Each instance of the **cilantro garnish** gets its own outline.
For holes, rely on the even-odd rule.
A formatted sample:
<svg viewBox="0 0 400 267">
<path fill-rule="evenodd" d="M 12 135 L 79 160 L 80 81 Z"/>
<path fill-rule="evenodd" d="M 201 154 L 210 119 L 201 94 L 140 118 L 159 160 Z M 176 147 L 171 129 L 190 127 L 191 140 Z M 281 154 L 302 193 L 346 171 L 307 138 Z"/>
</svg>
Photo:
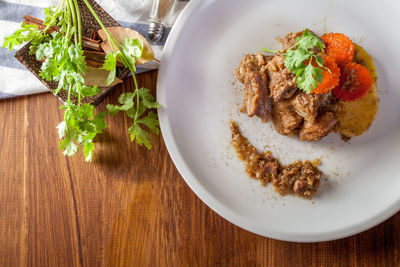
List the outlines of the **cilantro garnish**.
<svg viewBox="0 0 400 267">
<path fill-rule="evenodd" d="M 322 82 L 323 76 L 324 60 L 319 54 L 319 52 L 323 53 L 325 48 L 324 42 L 317 36 L 307 29 L 303 31 L 301 36 L 296 38 L 296 43 L 284 52 L 284 65 L 295 75 L 298 88 L 309 94 Z M 277 53 L 282 51 L 278 51 L 266 49 L 262 51 Z M 314 66 L 313 63 L 315 63 L 319 66 Z"/>
</svg>

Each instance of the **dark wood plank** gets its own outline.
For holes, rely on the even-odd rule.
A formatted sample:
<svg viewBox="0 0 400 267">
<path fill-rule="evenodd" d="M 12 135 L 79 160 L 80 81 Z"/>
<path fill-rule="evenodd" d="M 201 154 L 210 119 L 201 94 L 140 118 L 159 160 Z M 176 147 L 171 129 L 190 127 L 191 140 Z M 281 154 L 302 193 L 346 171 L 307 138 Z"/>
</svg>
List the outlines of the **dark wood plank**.
<svg viewBox="0 0 400 267">
<path fill-rule="evenodd" d="M 57 107 L 61 104 L 51 93 L 0 101 L 0 128 L 2 132 L 0 142 L 0 266 L 219 266 L 400 266 L 400 213 L 374 228 L 358 235 L 337 241 L 307 244 L 302 244 L 277 241 L 246 232 L 223 219 L 203 204 L 186 185 L 171 161 L 161 136 L 152 136 L 154 147 L 150 151 L 129 141 L 127 131 L 131 122 L 122 114 L 107 118 L 110 127 L 97 139 L 95 157 L 92 163 L 84 162 L 82 154 L 66 159 L 58 149 L 58 138 L 55 127 L 62 117 L 62 112 Z M 132 82 L 129 77 L 126 84 L 115 90 L 98 108 L 103 111 L 107 103 L 116 103 L 120 93 L 132 90 Z M 157 72 L 138 75 L 139 83 L 155 92 Z"/>
</svg>

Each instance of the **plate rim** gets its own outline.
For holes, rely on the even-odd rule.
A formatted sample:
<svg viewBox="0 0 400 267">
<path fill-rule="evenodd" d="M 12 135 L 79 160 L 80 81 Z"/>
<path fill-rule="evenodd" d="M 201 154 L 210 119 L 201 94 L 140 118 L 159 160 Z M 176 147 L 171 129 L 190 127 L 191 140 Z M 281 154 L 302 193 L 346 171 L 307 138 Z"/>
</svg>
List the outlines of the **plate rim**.
<svg viewBox="0 0 400 267">
<path fill-rule="evenodd" d="M 330 241 L 345 238 L 365 231 L 381 223 L 400 211 L 400 200 L 393 203 L 381 211 L 373 217 L 355 224 L 332 231 L 319 232 L 312 235 L 308 234 L 290 233 L 267 229 L 260 229 L 249 220 L 237 214 L 218 200 L 209 192 L 205 189 L 187 165 L 178 147 L 170 125 L 168 113 L 166 108 L 162 106 L 157 109 L 159 119 L 161 132 L 169 154 L 175 166 L 186 183 L 197 197 L 209 208 L 214 211 L 220 216 L 231 223 L 245 230 L 258 235 L 278 240 L 293 242 L 306 242 L 304 243 Z M 160 65 L 159 66 L 156 91 L 157 95 L 157 101 L 160 103 L 165 103 L 167 92 L 165 84 L 169 55 L 174 51 L 176 43 L 186 23 L 197 9 L 201 8 L 202 3 L 207 6 L 207 3 L 216 1 L 218 0 L 191 0 L 186 6 L 177 19 L 169 34 L 164 47 Z"/>
</svg>

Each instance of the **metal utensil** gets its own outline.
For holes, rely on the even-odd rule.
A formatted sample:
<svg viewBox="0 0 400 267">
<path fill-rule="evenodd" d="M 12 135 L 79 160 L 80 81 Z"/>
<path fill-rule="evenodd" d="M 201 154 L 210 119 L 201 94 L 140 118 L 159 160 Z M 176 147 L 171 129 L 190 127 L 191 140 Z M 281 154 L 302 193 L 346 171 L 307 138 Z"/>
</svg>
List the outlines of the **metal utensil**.
<svg viewBox="0 0 400 267">
<path fill-rule="evenodd" d="M 173 14 L 176 4 L 179 0 L 153 0 L 153 2 L 149 18 L 149 22 L 148 37 L 151 42 L 155 42 L 159 41 L 162 37 L 166 26 L 167 26 L 170 19 Z"/>
</svg>

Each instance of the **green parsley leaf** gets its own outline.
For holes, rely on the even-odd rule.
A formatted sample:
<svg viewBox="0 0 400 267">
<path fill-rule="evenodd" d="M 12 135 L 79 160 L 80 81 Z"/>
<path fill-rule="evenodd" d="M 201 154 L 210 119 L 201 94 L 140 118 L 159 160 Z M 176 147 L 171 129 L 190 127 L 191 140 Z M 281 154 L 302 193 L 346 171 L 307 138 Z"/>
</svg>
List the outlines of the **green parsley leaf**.
<svg viewBox="0 0 400 267">
<path fill-rule="evenodd" d="M 89 118 L 93 117 L 94 111 L 94 106 L 88 103 L 85 103 L 78 108 L 80 109 L 76 109 L 76 114 L 78 118 Z"/>
<path fill-rule="evenodd" d="M 133 108 L 134 104 L 134 98 L 136 94 L 137 93 L 125 93 L 121 94 L 118 100 L 118 101 L 121 105 L 122 106 L 108 104 L 107 106 L 106 106 L 112 116 L 116 114 L 120 111 L 126 111 Z"/>
<path fill-rule="evenodd" d="M 53 77 L 58 76 L 60 73 L 60 71 L 56 63 L 51 58 L 47 58 L 43 63 L 41 67 L 41 69 L 40 76 L 47 81 L 51 81 Z"/>
<path fill-rule="evenodd" d="M 116 75 L 116 68 L 114 68 L 114 69 L 110 71 L 108 76 L 105 82 L 106 82 L 106 85 L 110 85 L 115 79 Z"/>
<path fill-rule="evenodd" d="M 60 139 L 64 137 L 66 129 L 66 122 L 64 121 L 62 122 L 60 122 L 57 126 L 59 137 Z"/>
<path fill-rule="evenodd" d="M 320 51 L 324 51 L 325 46 L 323 41 L 317 36 L 311 32 L 307 29 L 306 28 L 303 32 L 301 37 L 297 37 L 297 40 L 296 38 L 298 48 L 302 48 L 306 50 L 312 49 L 315 47 L 319 49 Z"/>
<path fill-rule="evenodd" d="M 285 53 L 284 58 L 284 63 L 285 67 L 293 71 L 300 68 L 304 68 L 303 66 L 305 61 L 311 57 L 311 54 L 306 50 L 302 48 L 298 48 L 294 50 L 289 50 Z"/>
<path fill-rule="evenodd" d="M 38 29 L 37 25 L 27 24 L 26 25 L 23 21 L 21 24 L 21 28 L 16 31 L 10 36 L 6 37 L 3 44 L 2 48 L 8 48 L 10 52 L 11 51 L 13 50 L 14 46 L 22 44 L 22 43 L 30 41 L 39 36 L 40 32 Z"/>
<path fill-rule="evenodd" d="M 116 53 L 111 52 L 107 53 L 104 64 L 103 63 L 102 69 L 109 71 L 109 74 L 106 80 L 106 84 L 108 85 L 112 83 L 114 80 L 116 76 L 116 73 L 117 57 L 119 53 L 119 52 Z"/>
<path fill-rule="evenodd" d="M 138 39 L 133 39 L 128 37 L 124 39 L 124 43 L 121 47 L 123 55 L 123 58 L 128 61 L 128 66 L 125 62 L 124 65 L 129 68 L 133 68 L 130 70 L 134 72 L 136 71 L 136 58 L 140 58 L 142 56 L 143 48 Z"/>
<path fill-rule="evenodd" d="M 99 88 L 96 85 L 91 87 L 89 86 L 79 84 L 78 86 L 77 84 L 77 90 L 83 97 L 87 97 L 95 95 L 100 93 L 101 92 Z"/>
<path fill-rule="evenodd" d="M 114 116 L 115 115 L 120 111 L 121 111 L 120 107 L 116 105 L 109 104 L 107 105 L 106 106 L 107 110 L 109 111 L 110 115 Z"/>
<path fill-rule="evenodd" d="M 133 124 L 128 130 L 129 135 L 130 133 L 130 138 L 132 142 L 135 140 L 136 140 L 137 144 L 142 145 L 144 144 L 148 149 L 151 149 L 152 147 L 151 142 L 150 135 L 145 131 L 137 124 Z"/>
<path fill-rule="evenodd" d="M 129 93 L 125 93 L 121 94 L 119 98 L 118 97 L 118 102 L 122 105 L 121 110 L 127 110 L 132 107 L 133 107 L 134 103 L 133 104 L 134 99 L 132 99 L 136 96 L 136 92 L 127 92 Z"/>
<path fill-rule="evenodd" d="M 129 57 L 139 58 L 142 56 L 143 48 L 142 44 L 140 44 L 139 40 L 135 38 L 136 39 L 134 39 L 127 37 L 126 37 L 122 46 L 122 50 L 125 54 L 131 56 Z"/>
<path fill-rule="evenodd" d="M 143 105 L 148 108 L 157 108 L 160 106 L 158 102 L 156 101 L 155 101 L 154 97 L 150 94 L 149 89 L 145 88 L 140 88 L 138 91 L 139 95 L 142 100 Z"/>
<path fill-rule="evenodd" d="M 83 54 L 83 50 L 81 49 L 77 46 L 72 44 L 68 49 L 68 54 L 70 58 L 70 61 L 73 62 L 76 68 L 76 70 L 80 72 L 79 74 L 81 73 L 85 73 L 87 68 L 85 61 L 85 58 Z"/>
<path fill-rule="evenodd" d="M 315 55 L 314 57 L 315 61 L 318 65 L 319 66 L 322 68 L 324 68 L 324 59 L 319 55 Z"/>
<path fill-rule="evenodd" d="M 85 161 L 90 162 L 92 159 L 94 148 L 94 143 L 92 142 L 86 142 L 83 149 L 84 153 Z"/>
<path fill-rule="evenodd" d="M 310 94 L 318 85 L 318 84 L 322 82 L 323 77 L 322 73 L 323 71 L 321 68 L 312 66 L 310 63 L 302 70 L 301 75 L 297 76 L 297 84 L 299 88 L 300 89 L 304 91 L 308 94 Z"/>
<path fill-rule="evenodd" d="M 74 135 L 73 137 L 74 132 L 72 131 L 68 131 L 68 129 L 65 133 L 65 137 L 60 143 L 60 149 L 64 151 L 64 155 L 71 156 L 75 154 L 78 150 L 78 147 L 73 140 L 74 140 Z"/>
<path fill-rule="evenodd" d="M 140 123 L 147 126 L 153 133 L 158 134 L 159 134 L 159 123 L 157 114 L 153 113 L 154 112 L 149 112 L 144 118 L 138 119 L 138 123 Z"/>
</svg>

